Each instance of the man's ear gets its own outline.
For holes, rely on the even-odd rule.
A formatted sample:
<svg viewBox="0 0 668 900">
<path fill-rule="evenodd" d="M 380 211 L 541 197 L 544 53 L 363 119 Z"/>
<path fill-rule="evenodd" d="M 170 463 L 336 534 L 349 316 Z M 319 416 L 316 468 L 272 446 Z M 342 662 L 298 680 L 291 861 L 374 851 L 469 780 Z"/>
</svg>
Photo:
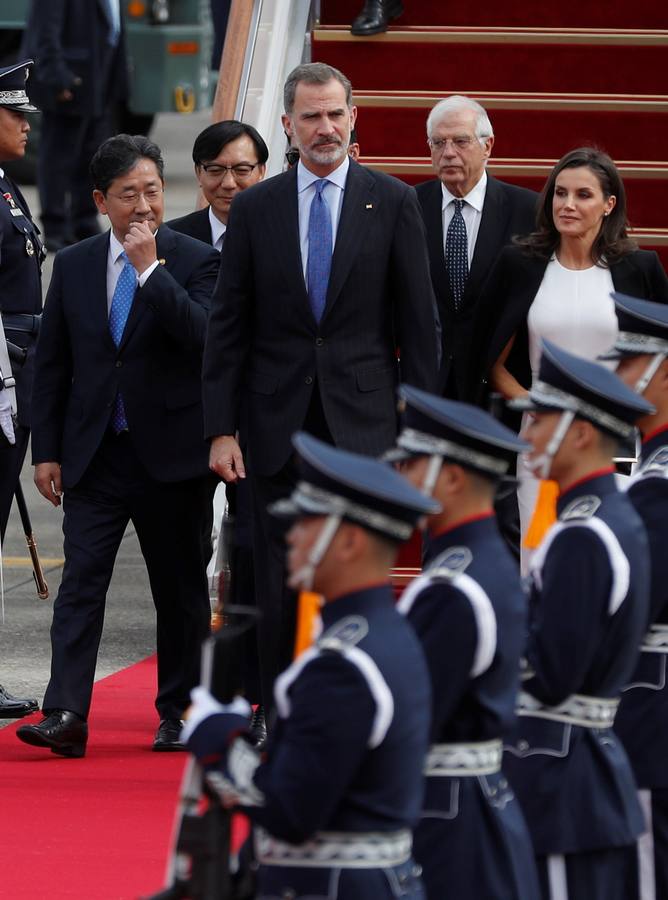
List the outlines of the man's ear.
<svg viewBox="0 0 668 900">
<path fill-rule="evenodd" d="M 104 193 L 98 189 L 94 189 L 93 194 L 93 198 L 99 213 L 103 215 L 107 215 L 108 213 L 106 203 L 106 199 Z"/>
</svg>

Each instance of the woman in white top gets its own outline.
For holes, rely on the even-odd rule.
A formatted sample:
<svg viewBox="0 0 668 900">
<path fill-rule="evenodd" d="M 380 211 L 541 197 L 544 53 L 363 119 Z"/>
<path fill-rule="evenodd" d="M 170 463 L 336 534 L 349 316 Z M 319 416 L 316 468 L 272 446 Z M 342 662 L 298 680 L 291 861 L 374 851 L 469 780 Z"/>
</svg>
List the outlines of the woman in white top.
<svg viewBox="0 0 668 900">
<path fill-rule="evenodd" d="M 617 321 L 610 293 L 613 289 L 637 297 L 668 303 L 668 279 L 655 252 L 639 250 L 628 236 L 625 191 L 619 172 L 608 155 L 593 148 L 579 148 L 563 156 L 550 175 L 540 197 L 536 231 L 503 250 L 481 296 L 478 319 L 486 324 L 475 345 L 486 362 L 482 373 L 472 364 L 472 395 L 481 403 L 489 390 L 508 400 L 525 395 L 538 370 L 541 339 L 546 338 L 573 353 L 593 360 L 614 343 L 617 333 Z M 526 529 L 537 496 L 536 478 L 520 464 L 518 472 L 521 482 L 518 496 L 522 534 Z"/>
</svg>

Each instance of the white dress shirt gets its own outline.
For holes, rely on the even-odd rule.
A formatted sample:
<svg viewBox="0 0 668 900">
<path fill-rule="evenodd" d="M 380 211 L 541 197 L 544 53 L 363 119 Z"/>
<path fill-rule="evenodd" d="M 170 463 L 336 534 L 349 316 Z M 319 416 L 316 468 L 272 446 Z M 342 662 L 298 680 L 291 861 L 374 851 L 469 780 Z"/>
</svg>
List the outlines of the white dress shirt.
<svg viewBox="0 0 668 900">
<path fill-rule="evenodd" d="M 120 257 L 124 250 L 122 245 L 111 230 L 107 266 L 107 274 L 106 278 L 107 296 L 107 309 L 110 313 L 112 301 L 118 278 L 125 265 L 125 261 Z M 151 273 L 159 264 L 158 259 L 142 273 L 138 275 L 138 286 L 143 287 Z"/>
<path fill-rule="evenodd" d="M 484 205 L 487 181 L 487 175 L 485 170 L 482 177 L 468 194 L 461 198 L 453 196 L 441 181 L 442 197 L 442 213 L 444 253 L 448 227 L 455 212 L 454 200 L 459 199 L 463 200 L 462 213 L 467 233 L 467 250 L 469 270 L 471 266 Z"/>
<path fill-rule="evenodd" d="M 312 173 L 300 160 L 297 167 L 298 209 L 300 244 L 303 271 L 305 282 L 307 275 L 308 249 L 308 229 L 311 204 L 316 191 L 314 184 L 321 177 Z M 328 205 L 332 221 L 332 253 L 336 240 L 336 236 L 347 175 L 349 167 L 349 158 L 347 153 L 340 166 L 326 177 L 327 183 L 323 189 L 323 195 Z"/>
<path fill-rule="evenodd" d="M 209 207 L 209 221 L 211 229 L 213 248 L 221 253 L 223 241 L 223 237 L 228 227 L 216 217 L 210 205 Z"/>
</svg>

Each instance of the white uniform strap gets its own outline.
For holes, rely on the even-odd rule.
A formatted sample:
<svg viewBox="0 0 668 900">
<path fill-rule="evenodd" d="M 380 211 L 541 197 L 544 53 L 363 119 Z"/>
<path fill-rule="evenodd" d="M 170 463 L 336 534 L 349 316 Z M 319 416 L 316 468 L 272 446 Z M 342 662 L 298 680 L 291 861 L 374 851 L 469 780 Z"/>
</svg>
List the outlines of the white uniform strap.
<svg viewBox="0 0 668 900">
<path fill-rule="evenodd" d="M 376 706 L 376 711 L 368 744 L 369 749 L 377 748 L 384 739 L 393 720 L 394 712 L 394 700 L 388 685 L 374 660 L 363 649 L 334 638 L 328 641 L 325 637 L 320 644 L 307 650 L 298 657 L 293 664 L 278 677 L 275 683 L 274 694 L 277 711 L 281 718 L 287 719 L 291 711 L 289 692 L 291 687 L 308 664 L 328 651 L 337 653 L 355 666 L 365 679 Z"/>
<path fill-rule="evenodd" d="M 471 606 L 476 624 L 478 639 L 470 674 L 471 678 L 475 678 L 487 671 L 492 664 L 495 655 L 497 642 L 497 624 L 494 609 L 489 597 L 478 582 L 464 572 L 457 572 L 444 568 L 434 568 L 415 579 L 402 594 L 397 607 L 400 613 L 408 615 L 422 591 L 435 584 L 446 582 L 454 587 L 466 596 Z"/>
<path fill-rule="evenodd" d="M 616 536 L 610 527 L 600 518 L 593 516 L 589 518 L 565 521 L 558 521 L 550 530 L 534 555 L 531 562 L 530 571 L 538 588 L 542 590 L 542 570 L 549 550 L 556 537 L 566 529 L 577 528 L 586 528 L 594 532 L 600 539 L 608 555 L 611 569 L 612 584 L 608 606 L 608 611 L 611 616 L 618 610 L 628 593 L 630 585 L 630 564 Z"/>
</svg>

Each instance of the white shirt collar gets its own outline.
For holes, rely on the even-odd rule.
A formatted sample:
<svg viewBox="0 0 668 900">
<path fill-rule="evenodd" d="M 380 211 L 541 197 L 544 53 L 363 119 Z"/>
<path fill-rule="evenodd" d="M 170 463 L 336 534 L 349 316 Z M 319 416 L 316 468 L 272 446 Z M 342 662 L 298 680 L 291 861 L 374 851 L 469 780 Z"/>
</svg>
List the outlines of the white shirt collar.
<svg viewBox="0 0 668 900">
<path fill-rule="evenodd" d="M 297 166 L 297 185 L 298 193 L 302 192 L 316 181 L 320 180 L 321 176 L 315 175 L 304 165 L 300 159 Z M 339 166 L 332 172 L 326 176 L 326 180 L 344 190 L 350 162 L 350 157 L 346 154 L 345 158 Z"/>
<path fill-rule="evenodd" d="M 220 238 L 225 234 L 227 226 L 216 217 L 211 206 L 209 206 L 208 213 L 212 236 L 212 243 L 215 248 Z"/>
<path fill-rule="evenodd" d="M 112 229 L 110 235 L 109 253 L 113 264 L 117 263 L 119 258 L 124 251 L 122 244 L 118 241 Z"/>
<path fill-rule="evenodd" d="M 482 212 L 484 203 L 487 180 L 486 169 L 478 182 L 468 194 L 460 198 L 453 196 L 441 181 L 442 195 L 442 210 L 445 210 L 450 203 L 457 199 L 463 200 L 477 211 Z"/>
<path fill-rule="evenodd" d="M 4 170 L 0 167 L 0 178 L 4 178 L 5 174 Z"/>
</svg>

